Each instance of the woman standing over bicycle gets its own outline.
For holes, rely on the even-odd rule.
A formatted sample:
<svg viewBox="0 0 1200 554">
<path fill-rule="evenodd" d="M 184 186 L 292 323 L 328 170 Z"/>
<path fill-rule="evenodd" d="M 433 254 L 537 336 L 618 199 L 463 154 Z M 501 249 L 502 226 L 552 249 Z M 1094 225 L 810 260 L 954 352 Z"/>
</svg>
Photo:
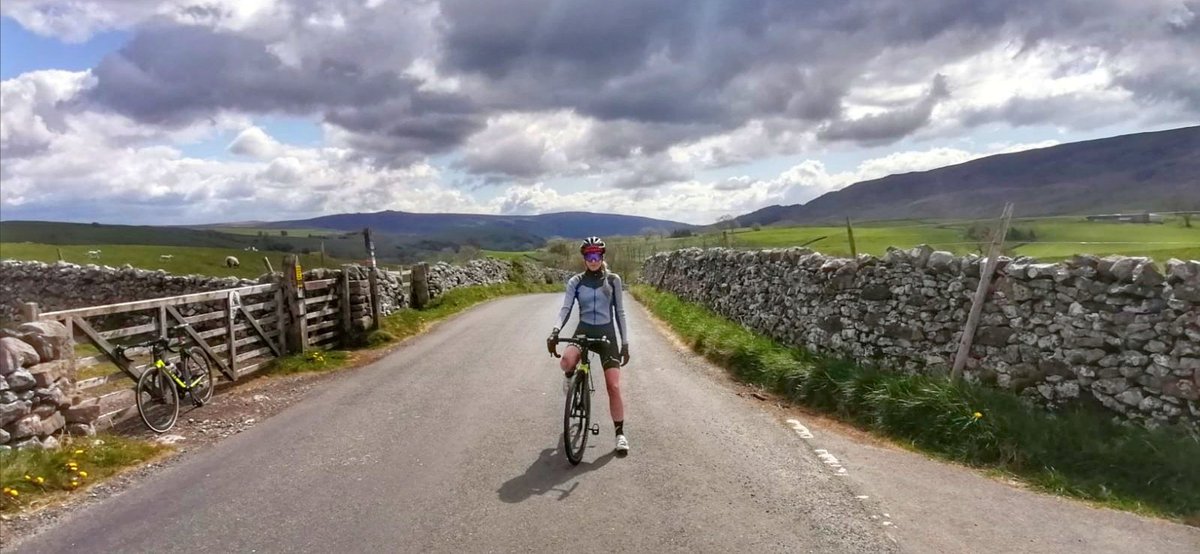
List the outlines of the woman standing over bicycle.
<svg viewBox="0 0 1200 554">
<path fill-rule="evenodd" d="M 622 300 L 622 281 L 618 275 L 609 271 L 604 258 L 606 247 L 604 241 L 598 237 L 589 237 L 582 242 L 580 249 L 586 270 L 568 280 L 563 304 L 558 317 L 558 322 L 548 339 L 550 345 L 556 343 L 560 329 L 568 321 L 574 304 L 579 303 L 579 322 L 574 335 L 585 335 L 590 338 L 608 338 L 609 346 L 599 353 L 601 359 L 616 436 L 616 452 L 628 453 L 629 444 L 624 433 L 624 410 L 620 386 L 620 368 L 629 362 L 629 349 L 627 328 Z M 581 355 L 580 348 L 570 344 L 564 352 L 560 364 L 566 378 L 565 391 Z M 620 346 L 618 351 L 617 328 L 620 332 Z"/>
</svg>

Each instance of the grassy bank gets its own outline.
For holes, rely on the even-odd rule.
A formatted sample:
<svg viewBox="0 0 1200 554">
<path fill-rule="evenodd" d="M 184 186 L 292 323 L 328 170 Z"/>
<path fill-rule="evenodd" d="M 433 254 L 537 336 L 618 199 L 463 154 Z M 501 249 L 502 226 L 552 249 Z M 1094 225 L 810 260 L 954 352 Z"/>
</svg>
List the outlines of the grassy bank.
<svg viewBox="0 0 1200 554">
<path fill-rule="evenodd" d="M 967 384 L 955 385 L 941 379 L 888 373 L 786 347 L 733 323 L 698 305 L 640 284 L 631 288 L 634 295 L 704 357 L 729 369 L 743 381 L 758 384 L 795 402 L 816 409 L 938 457 L 1015 476 L 1039 489 L 1133 511 L 1182 519 L 1200 526 L 1200 439 L 1180 429 L 1151 430 L 1112 423 L 1111 415 L 1086 404 L 1056 415 L 1028 406 L 1010 393 Z"/>
<path fill-rule="evenodd" d="M 83 437 L 52 451 L 30 449 L 0 453 L 0 484 L 3 488 L 0 504 L 0 512 L 9 513 L 43 504 L 54 497 L 86 489 L 89 485 L 101 481 L 125 468 L 143 463 L 164 453 L 170 448 L 159 444 L 112 435 L 103 435 L 98 437 Z"/>
</svg>

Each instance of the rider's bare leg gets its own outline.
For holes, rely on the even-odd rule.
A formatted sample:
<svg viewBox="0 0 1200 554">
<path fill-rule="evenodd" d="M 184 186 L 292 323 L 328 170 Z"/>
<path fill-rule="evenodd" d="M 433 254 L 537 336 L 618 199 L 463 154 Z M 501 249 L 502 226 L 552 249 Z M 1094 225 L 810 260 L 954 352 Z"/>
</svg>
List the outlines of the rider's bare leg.
<svg viewBox="0 0 1200 554">
<path fill-rule="evenodd" d="M 560 368 L 563 370 L 564 374 L 569 373 L 574 370 L 580 359 L 581 355 L 579 348 L 573 345 L 568 345 L 565 349 L 560 361 Z"/>
<path fill-rule="evenodd" d="M 620 368 L 610 368 L 604 370 L 606 385 L 610 407 L 610 413 L 614 422 L 623 422 L 624 418 L 623 401 L 621 396 L 620 379 Z"/>
</svg>

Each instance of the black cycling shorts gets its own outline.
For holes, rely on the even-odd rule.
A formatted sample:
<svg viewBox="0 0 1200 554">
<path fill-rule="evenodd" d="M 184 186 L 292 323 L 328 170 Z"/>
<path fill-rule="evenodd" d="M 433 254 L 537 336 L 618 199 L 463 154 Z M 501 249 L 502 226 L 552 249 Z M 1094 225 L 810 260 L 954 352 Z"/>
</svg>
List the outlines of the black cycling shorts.
<svg viewBox="0 0 1200 554">
<path fill-rule="evenodd" d="M 617 337 L 614 326 L 611 323 L 607 325 L 592 325 L 581 323 L 576 328 L 575 332 L 572 336 L 584 335 L 590 338 L 608 338 L 609 342 L 608 346 L 595 352 L 600 356 L 602 369 L 620 368 L 620 348 L 617 342 Z"/>
</svg>

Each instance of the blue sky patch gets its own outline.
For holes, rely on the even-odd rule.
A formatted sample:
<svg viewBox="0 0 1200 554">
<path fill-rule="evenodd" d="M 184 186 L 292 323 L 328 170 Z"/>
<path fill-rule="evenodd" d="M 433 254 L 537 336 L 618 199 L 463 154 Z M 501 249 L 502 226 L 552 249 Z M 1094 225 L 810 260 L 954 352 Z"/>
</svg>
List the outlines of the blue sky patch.
<svg viewBox="0 0 1200 554">
<path fill-rule="evenodd" d="M 10 17 L 0 17 L 0 79 L 8 79 L 30 71 L 52 69 L 78 71 L 93 68 L 107 55 L 120 49 L 133 36 L 129 31 L 111 31 L 97 34 L 86 42 L 77 44 L 66 43 L 54 38 L 42 37 L 27 30 Z"/>
</svg>

